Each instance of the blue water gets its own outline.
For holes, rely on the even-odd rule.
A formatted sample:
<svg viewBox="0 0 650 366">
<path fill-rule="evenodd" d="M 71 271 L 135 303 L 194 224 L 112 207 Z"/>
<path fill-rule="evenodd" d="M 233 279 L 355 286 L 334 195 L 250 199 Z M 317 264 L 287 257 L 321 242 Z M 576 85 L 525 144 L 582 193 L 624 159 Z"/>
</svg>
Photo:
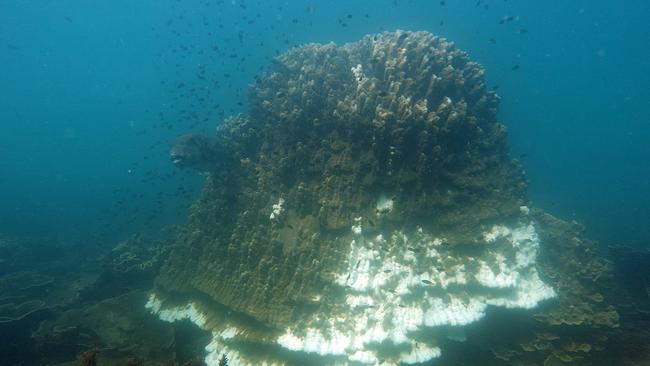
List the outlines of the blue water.
<svg viewBox="0 0 650 366">
<path fill-rule="evenodd" d="M 520 159 L 530 181 L 530 196 L 532 203 L 561 217 L 584 223 L 590 235 L 605 244 L 648 245 L 650 237 L 650 117 L 650 3 L 644 0 L 610 1 L 522 1 L 508 0 L 386 1 L 230 1 L 132 0 L 0 1 L 0 233 L 111 241 L 138 230 L 155 231 L 164 225 L 179 222 L 200 190 L 201 178 L 194 172 L 176 171 L 167 159 L 168 141 L 184 131 L 211 131 L 224 117 L 245 110 L 247 87 L 277 53 L 306 42 L 350 42 L 382 30 L 427 30 L 452 40 L 487 68 L 487 78 L 502 98 L 500 118 L 508 127 L 512 155 Z M 507 15 L 518 18 L 500 24 Z"/>
</svg>

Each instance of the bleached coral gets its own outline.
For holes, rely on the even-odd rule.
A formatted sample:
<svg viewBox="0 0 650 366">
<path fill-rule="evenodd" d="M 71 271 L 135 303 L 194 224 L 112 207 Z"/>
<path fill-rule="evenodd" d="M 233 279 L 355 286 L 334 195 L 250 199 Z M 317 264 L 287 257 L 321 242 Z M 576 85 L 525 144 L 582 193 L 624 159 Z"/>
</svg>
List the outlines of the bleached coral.
<svg viewBox="0 0 650 366">
<path fill-rule="evenodd" d="M 313 352 L 324 355 L 347 355 L 348 360 L 369 364 L 375 364 L 380 357 L 373 353 L 377 345 L 388 341 L 403 352 L 385 359 L 389 364 L 420 363 L 438 357 L 442 351 L 434 344 L 428 344 L 414 336 L 414 332 L 445 326 L 462 326 L 478 321 L 485 316 L 485 310 L 489 305 L 511 308 L 532 308 L 541 301 L 555 296 L 554 290 L 543 283 L 534 268 L 539 242 L 533 223 L 524 223 L 517 227 L 496 226 L 484 234 L 485 244 L 494 246 L 481 257 L 462 256 L 447 252 L 431 256 L 433 248 L 442 244 L 442 239 L 433 239 L 421 231 L 409 236 L 400 231 L 393 234 L 388 242 L 381 236 L 371 239 L 357 237 L 351 241 L 347 270 L 339 275 L 336 283 L 347 288 L 346 303 L 348 308 L 340 312 L 343 321 L 328 321 L 324 327 L 309 326 L 308 331 L 290 328 L 277 341 L 282 346 L 296 351 Z M 472 291 L 477 286 L 485 288 L 479 292 Z M 438 296 L 441 290 L 446 294 L 442 297 Z"/>
<path fill-rule="evenodd" d="M 495 226 L 483 234 L 488 251 L 479 256 L 458 255 L 454 251 L 441 248 L 442 240 L 419 229 L 407 235 L 404 231 L 393 232 L 387 241 L 381 234 L 369 239 L 359 231 L 350 242 L 347 269 L 339 274 L 335 283 L 346 289 L 344 302 L 330 308 L 334 315 L 325 320 L 318 314 L 301 326 L 288 327 L 275 341 L 277 346 L 291 351 L 323 356 L 317 364 L 328 365 L 325 356 L 341 357 L 341 365 L 363 364 L 374 365 L 381 359 L 388 365 L 423 363 L 440 356 L 443 352 L 432 338 L 420 339 L 418 333 L 442 334 L 435 329 L 448 326 L 461 327 L 484 318 L 487 306 L 528 309 L 536 306 L 541 301 L 556 296 L 554 290 L 541 281 L 535 266 L 539 239 L 532 223 L 524 222 L 515 227 Z M 220 354 L 227 354 L 232 365 L 246 365 L 263 364 L 245 357 L 236 348 L 228 346 L 229 341 L 236 341 L 240 333 L 236 326 L 226 325 L 218 329 L 213 329 L 213 340 L 206 348 L 209 354 L 205 361 L 210 365 L 217 365 Z M 146 306 L 166 322 L 188 319 L 201 327 L 206 327 L 205 316 L 191 303 L 185 306 L 165 309 L 153 294 Z M 392 344 L 397 352 L 392 355 L 377 355 L 379 344 Z M 282 365 L 283 361 L 268 361 L 266 365 Z M 431 250 L 436 250 L 437 255 L 431 255 Z M 354 221 L 360 225 L 361 217 Z"/>
<path fill-rule="evenodd" d="M 277 220 L 284 210 L 283 206 L 285 202 L 283 198 L 279 198 L 278 203 L 273 205 L 272 207 L 272 211 L 270 215 L 270 220 Z"/>
<path fill-rule="evenodd" d="M 379 216 L 390 213 L 393 209 L 394 205 L 394 201 L 391 199 L 381 196 L 376 205 L 376 212 L 378 216 Z"/>
<path fill-rule="evenodd" d="M 185 306 L 179 307 L 163 308 L 162 302 L 153 294 L 151 294 L 145 307 L 158 316 L 162 320 L 168 322 L 173 322 L 186 319 L 203 328 L 206 323 L 205 315 L 198 311 L 194 304 L 190 303 Z"/>
<path fill-rule="evenodd" d="M 351 68 L 351 71 L 356 81 L 359 82 L 363 81 L 364 77 L 363 70 L 363 68 L 361 64 L 357 64 L 356 66 Z"/>
</svg>

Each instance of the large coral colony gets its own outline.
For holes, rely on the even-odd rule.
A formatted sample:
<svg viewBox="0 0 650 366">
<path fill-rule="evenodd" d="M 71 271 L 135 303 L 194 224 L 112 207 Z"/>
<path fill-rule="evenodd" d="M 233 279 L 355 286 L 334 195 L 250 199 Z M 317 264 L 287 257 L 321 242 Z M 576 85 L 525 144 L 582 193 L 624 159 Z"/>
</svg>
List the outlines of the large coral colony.
<svg viewBox="0 0 650 366">
<path fill-rule="evenodd" d="M 607 280 L 608 267 L 599 260 L 586 258 L 577 272 L 575 262 L 562 257 L 563 251 L 592 248 L 594 244 L 580 237 L 571 226 L 527 206 L 525 180 L 521 167 L 509 156 L 504 126 L 496 120 L 498 96 L 486 87 L 483 68 L 446 40 L 425 32 L 397 32 L 371 35 L 345 46 L 310 44 L 293 49 L 277 58 L 271 71 L 251 85 L 249 114 L 232 117 L 218 127 L 216 138 L 224 155 L 208 174 L 201 198 L 192 207 L 187 228 L 179 235 L 169 257 L 159 273 L 146 307 L 165 321 L 188 319 L 212 334 L 205 363 L 216 366 L 225 354 L 231 365 L 389 365 L 443 362 L 446 357 L 473 357 L 471 350 L 500 362 L 532 362 L 583 359 L 606 340 L 591 333 L 586 341 L 573 332 L 572 338 L 558 336 L 554 324 L 616 328 L 619 316 L 598 292 L 599 281 Z M 491 330 L 494 336 L 476 339 L 495 318 L 519 321 L 526 330 L 517 338 L 498 326 Z M 453 355 L 454 342 L 464 342 L 464 355 Z M 552 235 L 555 231 L 575 236 L 571 242 Z M 547 238 L 557 249 L 546 250 Z M 590 282 L 583 271 L 599 278 Z M 571 324 L 573 318 L 589 319 Z"/>
</svg>

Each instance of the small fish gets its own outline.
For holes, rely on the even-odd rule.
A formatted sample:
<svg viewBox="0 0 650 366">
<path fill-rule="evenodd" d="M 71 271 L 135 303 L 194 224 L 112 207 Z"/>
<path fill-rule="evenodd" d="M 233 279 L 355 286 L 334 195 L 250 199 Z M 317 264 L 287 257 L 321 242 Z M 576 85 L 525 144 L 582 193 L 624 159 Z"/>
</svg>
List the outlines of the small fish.
<svg viewBox="0 0 650 366">
<path fill-rule="evenodd" d="M 407 247 L 407 251 L 408 250 L 415 253 L 419 252 L 419 249 L 411 247 Z"/>
<path fill-rule="evenodd" d="M 519 70 L 520 68 L 521 67 L 517 64 L 516 64 L 512 66 L 511 69 L 513 71 Z"/>
<path fill-rule="evenodd" d="M 295 228 L 290 224 L 286 224 L 287 227 L 293 230 Z"/>
<path fill-rule="evenodd" d="M 522 34 L 527 34 L 528 32 L 526 28 L 520 28 L 518 31 L 518 33 L 524 35 Z"/>
<path fill-rule="evenodd" d="M 373 226 L 375 226 L 375 222 L 374 224 L 373 220 L 370 219 L 368 220 L 370 225 Z"/>
<path fill-rule="evenodd" d="M 356 263 L 355 269 L 359 269 L 358 268 L 360 264 L 361 260 L 357 260 L 359 261 Z"/>
<path fill-rule="evenodd" d="M 432 284 L 434 283 L 429 280 L 424 279 L 420 281 L 423 282 L 421 283 L 428 285 L 434 285 Z"/>
<path fill-rule="evenodd" d="M 518 21 L 520 17 L 511 15 L 509 16 L 504 16 L 499 22 L 499 24 L 510 23 L 508 22 Z"/>
<path fill-rule="evenodd" d="M 496 44 L 496 40 L 495 38 L 491 38 L 487 41 L 491 44 Z"/>
<path fill-rule="evenodd" d="M 392 272 L 392 270 L 388 269 L 383 271 L 384 273 L 388 273 Z"/>
</svg>

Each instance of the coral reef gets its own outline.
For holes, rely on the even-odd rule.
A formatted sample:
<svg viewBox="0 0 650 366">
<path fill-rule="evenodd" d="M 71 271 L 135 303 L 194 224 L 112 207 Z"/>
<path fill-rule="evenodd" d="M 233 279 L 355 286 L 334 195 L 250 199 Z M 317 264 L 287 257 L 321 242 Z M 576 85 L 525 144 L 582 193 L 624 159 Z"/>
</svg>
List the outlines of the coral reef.
<svg viewBox="0 0 650 366">
<path fill-rule="evenodd" d="M 82 366 L 97 366 L 98 364 L 98 352 L 95 350 L 89 350 L 91 351 L 86 351 L 80 354 L 79 357 L 79 365 Z"/>
<path fill-rule="evenodd" d="M 47 262 L 41 259 L 14 263 L 11 268 L 29 269 L 0 274 L 0 333 L 7 342 L 0 342 L 0 365 L 28 364 L 70 366 L 91 362 L 106 366 L 132 364 L 151 366 L 183 364 L 204 354 L 203 348 L 210 338 L 194 326 L 178 324 L 172 326 L 159 321 L 144 309 L 148 290 L 153 286 L 153 279 L 176 235 L 175 228 L 169 228 L 153 239 L 142 235 L 134 235 L 114 247 L 96 251 L 97 247 L 78 247 L 77 243 L 47 242 L 48 238 L 21 238 L 0 241 L 6 249 L 21 248 L 19 256 L 12 256 L 10 249 L 2 253 L 13 259 L 22 259 L 23 253 L 49 253 L 48 248 L 56 252 Z M 92 256 L 80 255 L 86 251 L 94 251 Z"/>
<path fill-rule="evenodd" d="M 38 362 L 51 364 L 55 361 L 64 361 L 61 365 L 68 365 L 71 356 L 95 351 L 95 357 L 98 363 L 105 366 L 129 364 L 151 366 L 155 365 L 182 364 L 202 354 L 203 345 L 194 345 L 195 342 L 204 343 L 210 340 L 201 337 L 201 332 L 194 327 L 188 332 L 180 323 L 172 327 L 159 321 L 143 308 L 147 298 L 146 292 L 153 284 L 153 279 L 177 233 L 175 228 L 167 228 L 156 239 L 139 234 L 133 235 L 106 252 L 98 263 L 100 272 L 89 276 L 89 283 L 79 290 L 78 296 L 69 303 L 38 323 L 31 333 L 31 338 L 36 346 L 36 354 L 42 357 Z"/>
<path fill-rule="evenodd" d="M 18 237 L 10 239 L 0 238 L 0 256 L 10 259 L 6 265 L 0 265 L 0 333 L 11 342 L 0 342 L 0 364 L 41 364 L 39 350 L 32 338 L 32 333 L 43 320 L 51 318 L 68 307 L 80 300 L 79 292 L 96 278 L 93 273 L 84 273 L 78 258 L 82 255 L 88 262 L 92 261 L 93 257 L 85 257 L 83 248 L 48 237 Z M 69 356 L 74 359 L 76 352 Z"/>
<path fill-rule="evenodd" d="M 112 297 L 137 289 L 149 289 L 153 283 L 153 279 L 167 254 L 172 243 L 175 233 L 174 229 L 170 228 L 161 235 L 162 239 L 155 239 L 139 234 L 135 234 L 118 244 L 102 258 L 102 271 L 91 287 L 85 289 L 81 294 L 83 299 L 90 299 L 95 301 Z"/>
<path fill-rule="evenodd" d="M 127 358 L 139 357 L 145 359 L 162 361 L 170 358 L 169 350 L 161 349 L 160 345 L 172 345 L 174 341 L 174 331 L 158 322 L 141 309 L 146 297 L 142 291 L 134 291 L 116 297 L 101 301 L 89 306 L 67 310 L 54 319 L 43 321 L 35 332 L 33 336 L 43 349 L 57 348 L 66 352 L 86 350 L 110 350 L 115 355 L 122 355 L 122 363 L 126 363 Z"/>
<path fill-rule="evenodd" d="M 545 282 L 554 288 L 558 294 L 557 299 L 551 304 L 531 313 L 527 318 L 518 320 L 522 324 L 528 324 L 517 337 L 504 337 L 500 345 L 491 347 L 494 356 L 511 364 L 580 365 L 599 365 L 618 364 L 622 361 L 620 357 L 611 351 L 610 339 L 622 336 L 619 327 L 620 316 L 614 305 L 620 300 L 620 293 L 614 279 L 614 272 L 605 252 L 593 241 L 586 238 L 583 227 L 575 223 L 568 223 L 540 210 L 532 210 L 532 215 L 539 230 L 541 241 L 545 244 L 540 247 L 537 265 Z"/>
<path fill-rule="evenodd" d="M 0 364 L 101 365 L 383 365 L 427 364 L 446 365 L 636 365 L 650 360 L 650 297 L 648 291 L 650 254 L 643 250 L 618 247 L 607 250 L 586 237 L 583 227 L 528 206 L 522 169 L 508 155 L 504 127 L 496 120 L 497 96 L 485 88 L 482 68 L 447 41 L 424 32 L 399 32 L 374 35 L 344 46 L 310 44 L 292 50 L 277 58 L 273 69 L 250 87 L 250 113 L 228 118 L 212 136 L 183 137 L 172 156 L 178 164 L 209 171 L 201 197 L 192 207 L 187 226 L 163 231 L 158 239 L 135 234 L 103 255 L 95 247 L 54 245 L 57 259 L 35 271 L 26 266 L 33 251 L 42 249 L 0 236 L 0 332 L 13 341 L 0 344 Z"/>
<path fill-rule="evenodd" d="M 48 297 L 46 290 L 52 285 L 53 279 L 52 277 L 40 274 L 30 271 L 23 271 L 21 272 L 16 272 L 0 277 L 0 324 L 5 323 L 17 322 L 38 311 L 47 308 Z"/>
<path fill-rule="evenodd" d="M 484 70 L 450 42 L 425 32 L 393 32 L 364 37 L 361 41 L 342 46 L 312 44 L 293 49 L 275 60 L 274 69 L 251 86 L 249 114 L 230 118 L 217 129 L 216 140 L 229 155 L 227 166 L 208 175 L 202 196 L 192 208 L 188 228 L 179 236 L 169 259 L 162 268 L 147 307 L 165 321 L 188 319 L 214 334 L 206 362 L 216 365 L 224 352 L 232 364 L 376 364 L 421 363 L 441 355 L 446 337 L 457 337 L 451 329 L 483 319 L 489 306 L 530 309 L 557 293 L 541 279 L 535 264 L 540 244 L 536 227 L 524 208 L 526 187 L 520 167 L 508 156 L 505 127 L 496 120 L 498 97 L 484 86 Z"/>
<path fill-rule="evenodd" d="M 537 318 L 551 325 L 586 325 L 594 327 L 600 327 L 613 328 L 618 327 L 619 317 L 610 300 L 606 301 L 604 293 L 616 287 L 613 276 L 613 270 L 604 253 L 595 242 L 585 238 L 584 228 L 576 224 L 570 225 L 546 213 L 537 212 L 535 216 L 539 225 L 545 229 L 541 239 L 546 243 L 541 254 L 540 267 L 549 282 L 556 290 L 562 294 L 556 307 L 542 314 L 538 314 Z"/>
</svg>

